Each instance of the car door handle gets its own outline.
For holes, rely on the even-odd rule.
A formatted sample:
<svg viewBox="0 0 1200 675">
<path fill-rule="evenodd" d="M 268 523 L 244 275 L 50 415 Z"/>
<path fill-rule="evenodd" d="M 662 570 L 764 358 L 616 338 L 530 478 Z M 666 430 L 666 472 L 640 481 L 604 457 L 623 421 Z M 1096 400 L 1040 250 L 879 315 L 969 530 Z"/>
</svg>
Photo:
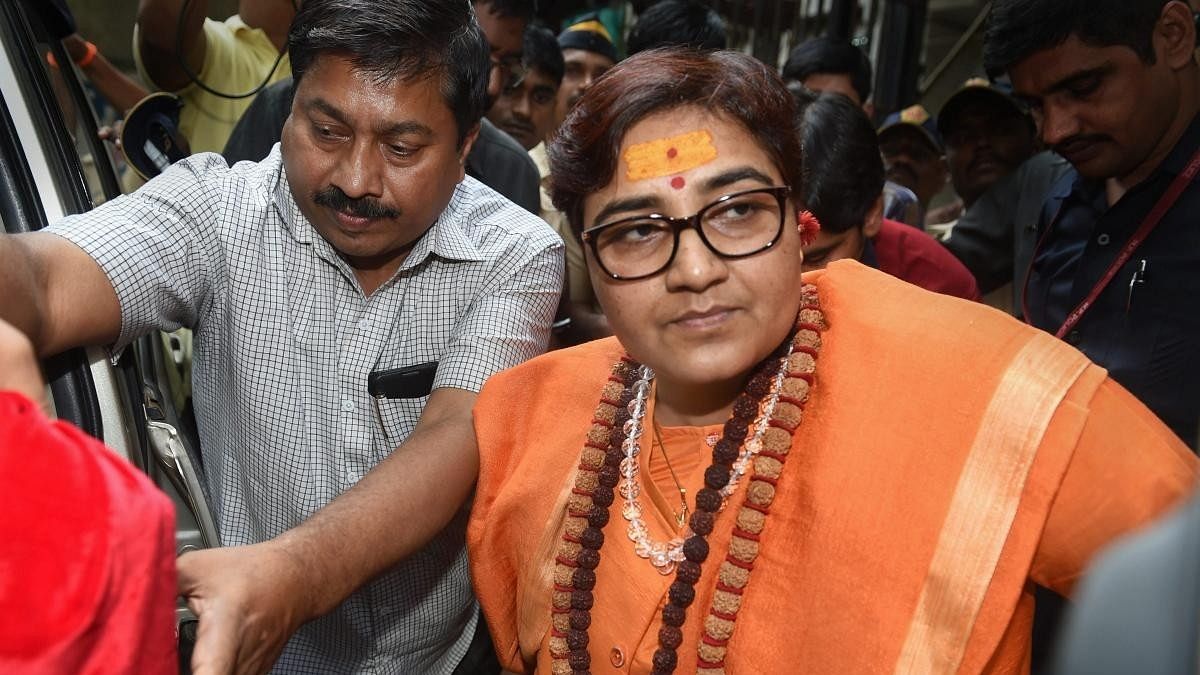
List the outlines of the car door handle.
<svg viewBox="0 0 1200 675">
<path fill-rule="evenodd" d="M 199 474 L 184 446 L 176 429 L 171 425 L 148 417 L 146 422 L 149 433 L 150 446 L 158 462 L 176 488 L 187 501 L 199 528 L 202 541 L 207 548 L 220 546 L 218 533 L 204 497 Z"/>
</svg>

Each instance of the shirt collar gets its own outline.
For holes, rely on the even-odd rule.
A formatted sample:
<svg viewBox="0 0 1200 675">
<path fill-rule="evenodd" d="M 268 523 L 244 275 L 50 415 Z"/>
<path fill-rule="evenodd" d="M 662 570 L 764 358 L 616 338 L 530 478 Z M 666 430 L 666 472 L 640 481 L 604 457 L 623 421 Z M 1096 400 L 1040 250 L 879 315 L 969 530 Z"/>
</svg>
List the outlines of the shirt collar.
<svg viewBox="0 0 1200 675">
<path fill-rule="evenodd" d="M 226 19 L 225 23 L 233 32 L 238 33 L 244 31 L 255 30 L 245 23 L 239 14 L 233 14 Z"/>
<path fill-rule="evenodd" d="M 281 157 L 280 145 L 276 144 L 271 152 L 263 162 L 276 164 L 272 172 L 275 182 L 272 192 L 272 198 L 273 204 L 281 217 L 284 227 L 298 243 L 309 244 L 313 243 L 314 231 L 312 225 L 302 213 L 295 199 L 286 176 Z"/>
<path fill-rule="evenodd" d="M 470 219 L 480 217 L 471 209 L 480 185 L 474 178 L 467 176 L 455 186 L 450 201 L 433 225 L 425 234 L 401 266 L 401 270 L 409 269 L 417 266 L 432 254 L 442 259 L 464 261 L 481 261 L 485 259 L 464 230 L 463 224 Z"/>
<path fill-rule="evenodd" d="M 1182 173 L 1200 144 L 1200 115 L 1196 115 L 1191 122 L 1164 161 L 1155 172 L 1164 171 L 1174 175 Z"/>
</svg>

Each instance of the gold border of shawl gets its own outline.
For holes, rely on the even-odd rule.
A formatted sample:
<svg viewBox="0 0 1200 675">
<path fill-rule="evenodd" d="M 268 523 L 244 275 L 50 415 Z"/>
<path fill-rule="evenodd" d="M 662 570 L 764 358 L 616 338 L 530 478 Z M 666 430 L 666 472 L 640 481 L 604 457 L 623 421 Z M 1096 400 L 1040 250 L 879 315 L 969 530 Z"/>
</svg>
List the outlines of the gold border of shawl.
<svg viewBox="0 0 1200 675">
<path fill-rule="evenodd" d="M 1049 334 L 1038 334 L 1015 354 L 987 406 L 956 488 L 894 673 L 932 674 L 957 672 L 1018 508 L 1030 468 L 1055 411 L 1089 362 L 1083 356 Z"/>
</svg>

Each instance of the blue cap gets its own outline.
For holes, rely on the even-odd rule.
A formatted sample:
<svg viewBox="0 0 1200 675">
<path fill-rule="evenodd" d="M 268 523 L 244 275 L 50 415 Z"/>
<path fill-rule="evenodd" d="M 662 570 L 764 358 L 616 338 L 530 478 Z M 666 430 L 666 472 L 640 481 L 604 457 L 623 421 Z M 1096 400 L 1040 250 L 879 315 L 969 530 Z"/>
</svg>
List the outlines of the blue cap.
<svg viewBox="0 0 1200 675">
<path fill-rule="evenodd" d="M 940 154 L 944 154 L 944 145 L 935 120 L 922 105 L 916 104 L 887 116 L 877 132 L 880 138 L 892 130 L 899 128 L 910 128 L 919 131 L 921 136 Z"/>
</svg>

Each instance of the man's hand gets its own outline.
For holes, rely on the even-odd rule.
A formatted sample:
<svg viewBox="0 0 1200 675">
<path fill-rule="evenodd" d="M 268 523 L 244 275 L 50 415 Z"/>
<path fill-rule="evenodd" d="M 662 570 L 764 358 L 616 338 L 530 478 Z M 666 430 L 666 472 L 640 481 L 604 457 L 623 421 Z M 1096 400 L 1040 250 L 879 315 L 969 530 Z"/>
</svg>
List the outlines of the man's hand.
<svg viewBox="0 0 1200 675">
<path fill-rule="evenodd" d="M 200 620 L 191 664 L 194 675 L 257 674 L 269 671 L 293 633 L 305 622 L 313 617 L 311 591 L 313 587 L 303 573 L 305 568 L 294 554 L 277 542 L 268 542 L 247 546 L 210 549 L 186 553 L 177 560 L 179 590 Z"/>
<path fill-rule="evenodd" d="M 45 408 L 46 391 L 33 346 L 26 335 L 4 320 L 0 318 L 0 390 L 9 390 L 18 392 Z"/>
<path fill-rule="evenodd" d="M 470 416 L 476 394 L 456 388 L 438 388 L 431 393 L 416 429 L 402 445 L 352 487 L 301 524 L 262 544 L 190 552 L 180 557 L 177 566 L 180 592 L 200 619 L 191 668 L 196 675 L 257 674 L 270 669 L 293 633 L 304 623 L 332 611 L 362 585 L 425 546 L 462 508 L 478 474 L 478 455 Z"/>
</svg>

